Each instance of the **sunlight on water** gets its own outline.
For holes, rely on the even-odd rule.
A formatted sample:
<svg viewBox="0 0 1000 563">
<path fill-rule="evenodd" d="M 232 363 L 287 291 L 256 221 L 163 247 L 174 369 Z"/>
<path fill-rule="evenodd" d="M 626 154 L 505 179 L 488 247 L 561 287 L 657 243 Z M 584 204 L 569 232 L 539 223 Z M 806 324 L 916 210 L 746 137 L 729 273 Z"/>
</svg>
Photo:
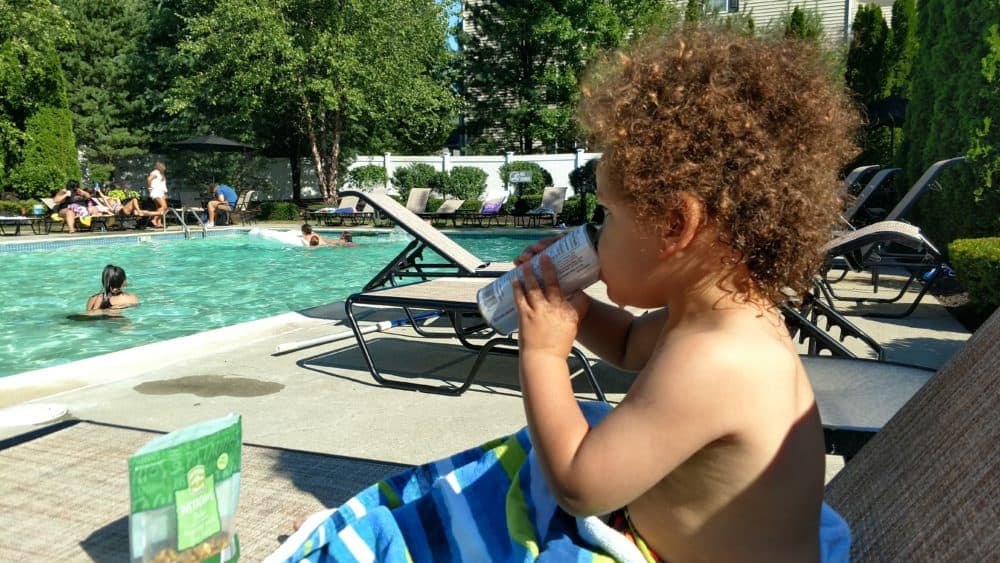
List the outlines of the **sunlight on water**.
<svg viewBox="0 0 1000 563">
<path fill-rule="evenodd" d="M 126 348 L 339 301 L 357 291 L 409 242 L 410 236 L 399 230 L 386 234 L 355 233 L 359 247 L 306 249 L 264 242 L 242 235 L 185 240 L 141 242 L 129 245 L 67 247 L 23 253 L 4 254 L 0 278 L 0 289 L 6 298 L 0 330 L 0 376 L 46 367 Z M 141 306 L 124 310 L 118 318 L 81 317 L 88 296 L 100 291 L 100 274 L 106 263 L 123 267 L 128 275 L 127 291 L 139 295 Z M 456 234 L 452 238 L 485 261 L 509 261 L 541 234 L 524 232 L 500 236 L 494 233 Z"/>
</svg>

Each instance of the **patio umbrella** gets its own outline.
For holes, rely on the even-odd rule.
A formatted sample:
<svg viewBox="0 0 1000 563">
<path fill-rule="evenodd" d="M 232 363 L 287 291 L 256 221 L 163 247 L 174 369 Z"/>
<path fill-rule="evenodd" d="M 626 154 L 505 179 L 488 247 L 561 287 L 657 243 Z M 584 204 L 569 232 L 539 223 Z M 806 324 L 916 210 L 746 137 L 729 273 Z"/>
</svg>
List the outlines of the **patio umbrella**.
<svg viewBox="0 0 1000 563">
<path fill-rule="evenodd" d="M 201 152 L 251 152 L 259 149 L 239 142 L 214 135 L 206 135 L 175 142 L 170 144 L 171 148 L 189 150 Z"/>
</svg>

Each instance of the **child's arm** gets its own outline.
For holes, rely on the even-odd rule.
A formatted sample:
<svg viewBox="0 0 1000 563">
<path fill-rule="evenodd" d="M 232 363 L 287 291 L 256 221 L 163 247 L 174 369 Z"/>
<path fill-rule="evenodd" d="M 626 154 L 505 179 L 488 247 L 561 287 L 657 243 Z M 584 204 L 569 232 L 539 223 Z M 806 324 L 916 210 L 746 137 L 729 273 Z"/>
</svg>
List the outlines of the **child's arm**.
<svg viewBox="0 0 1000 563">
<path fill-rule="evenodd" d="M 648 361 L 658 337 L 662 331 L 668 317 L 666 309 L 654 311 L 638 317 L 627 311 L 609 304 L 595 301 L 585 294 L 581 293 L 571 297 L 581 319 L 576 339 L 604 360 L 617 367 L 631 371 L 639 371 Z M 518 266 L 530 262 L 533 257 L 562 237 L 558 236 L 541 240 L 525 249 L 513 262 Z"/>
<path fill-rule="evenodd" d="M 603 513 L 622 507 L 648 491 L 673 470 L 707 444 L 731 431 L 738 407 L 726 398 L 739 394 L 718 392 L 728 384 L 717 375 L 734 371 L 720 366 L 715 342 L 684 342 L 683 353 L 657 352 L 641 372 L 625 400 L 599 425 L 591 430 L 575 401 L 566 360 L 576 334 L 579 310 L 561 294 L 550 258 L 542 257 L 543 290 L 529 268 L 524 271 L 524 284 L 515 283 L 515 299 L 519 312 L 520 379 L 529 431 L 549 488 L 561 506 L 572 514 L 589 515 Z M 666 374 L 684 373 L 684 377 L 669 377 Z"/>
<path fill-rule="evenodd" d="M 578 329 L 577 340 L 605 361 L 619 368 L 630 371 L 640 371 L 647 363 L 654 349 L 655 343 L 662 332 L 668 317 L 667 309 L 660 309 L 637 317 L 624 309 L 605 303 L 588 299 L 589 305 L 584 312 Z"/>
</svg>

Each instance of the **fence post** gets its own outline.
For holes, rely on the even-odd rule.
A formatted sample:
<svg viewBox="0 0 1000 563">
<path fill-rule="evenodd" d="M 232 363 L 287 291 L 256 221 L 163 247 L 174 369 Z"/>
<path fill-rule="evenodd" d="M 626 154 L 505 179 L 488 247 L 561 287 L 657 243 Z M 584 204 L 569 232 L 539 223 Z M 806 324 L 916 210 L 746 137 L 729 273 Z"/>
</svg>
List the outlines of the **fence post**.
<svg viewBox="0 0 1000 563">
<path fill-rule="evenodd" d="M 504 155 L 504 165 L 510 164 L 513 160 L 514 152 L 510 151 L 506 151 Z M 504 182 L 504 187 L 507 194 L 507 198 L 509 198 L 511 194 L 510 193 L 510 185 L 508 180 L 501 178 Z"/>
<path fill-rule="evenodd" d="M 383 166 L 386 172 L 386 179 L 383 186 L 387 192 L 391 182 L 391 153 L 386 151 L 383 155 Z"/>
</svg>

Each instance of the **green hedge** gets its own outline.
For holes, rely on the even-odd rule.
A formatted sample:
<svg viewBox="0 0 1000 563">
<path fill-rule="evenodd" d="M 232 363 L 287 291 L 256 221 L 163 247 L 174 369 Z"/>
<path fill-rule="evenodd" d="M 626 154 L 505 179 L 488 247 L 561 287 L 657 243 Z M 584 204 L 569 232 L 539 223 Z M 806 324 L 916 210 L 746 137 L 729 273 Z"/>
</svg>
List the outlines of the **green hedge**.
<svg viewBox="0 0 1000 563">
<path fill-rule="evenodd" d="M 300 211 L 298 206 L 292 202 L 276 201 L 266 201 L 261 204 L 261 211 L 260 220 L 276 220 L 295 221 L 300 219 Z"/>
<path fill-rule="evenodd" d="M 1000 306 L 1000 237 L 972 239 L 957 239 L 948 246 L 950 261 L 958 278 L 969 294 L 970 304 L 981 312 L 987 313 Z"/>
<path fill-rule="evenodd" d="M 24 200 L 0 200 L 0 216 L 21 216 L 24 209 L 24 215 L 32 215 L 34 205 L 40 203 L 39 201 L 32 199 L 26 199 Z"/>
<path fill-rule="evenodd" d="M 517 161 L 504 164 L 500 167 L 499 172 L 502 181 L 506 184 L 509 182 L 510 171 L 528 171 L 532 173 L 531 183 L 517 184 L 516 193 L 521 196 L 541 195 L 544 187 L 553 185 L 553 180 L 549 172 L 536 163 L 525 161 Z"/>
</svg>

